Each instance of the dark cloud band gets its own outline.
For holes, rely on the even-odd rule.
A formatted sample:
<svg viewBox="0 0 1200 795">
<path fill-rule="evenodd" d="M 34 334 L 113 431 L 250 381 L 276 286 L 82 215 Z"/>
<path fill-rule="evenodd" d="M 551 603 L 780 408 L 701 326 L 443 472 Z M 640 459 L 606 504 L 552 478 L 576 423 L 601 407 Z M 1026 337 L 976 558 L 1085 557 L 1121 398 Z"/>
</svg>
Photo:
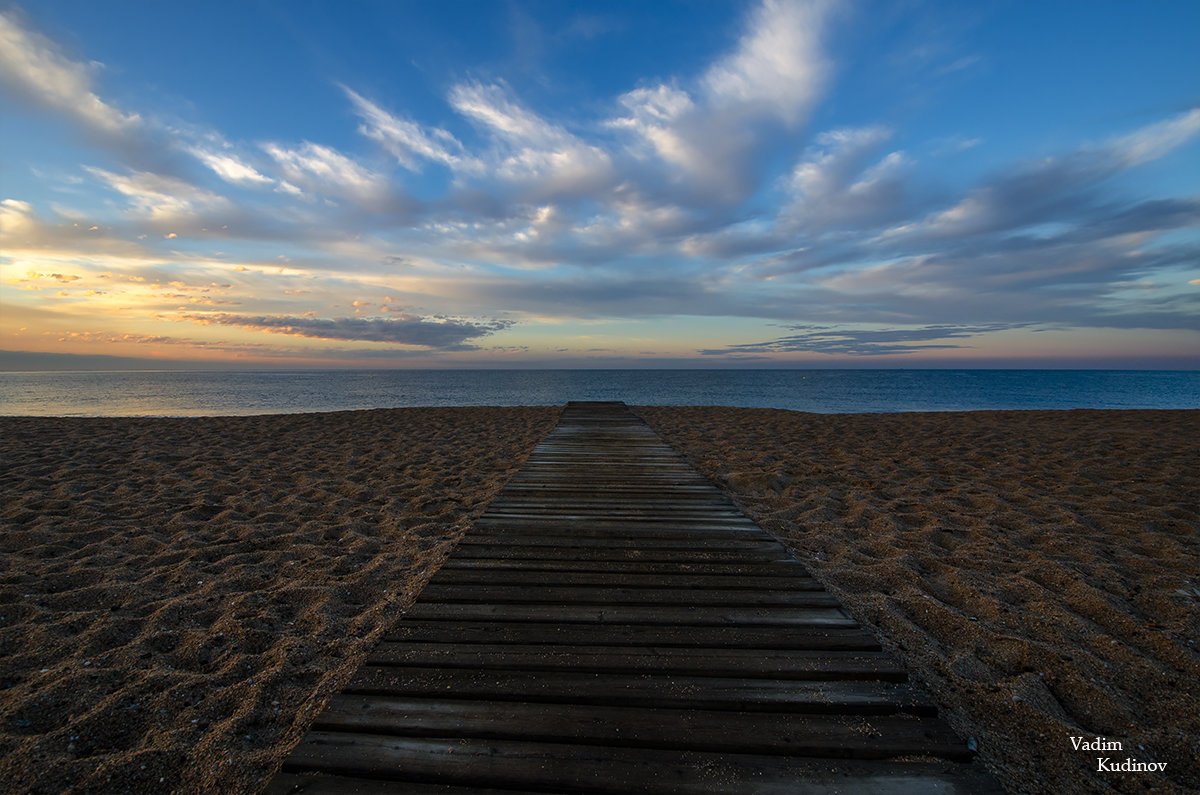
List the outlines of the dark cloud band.
<svg viewBox="0 0 1200 795">
<path fill-rule="evenodd" d="M 329 319 L 280 316 L 250 316 L 216 313 L 208 315 L 193 315 L 188 318 L 196 323 L 234 326 L 272 333 L 318 339 L 373 342 L 415 346 L 444 351 L 474 350 L 478 347 L 466 341 L 490 335 L 513 325 L 513 320 L 490 320 L 482 322 L 442 319 L 428 319 L 413 315 L 406 315 L 397 319 L 369 318 L 333 318 Z"/>
</svg>

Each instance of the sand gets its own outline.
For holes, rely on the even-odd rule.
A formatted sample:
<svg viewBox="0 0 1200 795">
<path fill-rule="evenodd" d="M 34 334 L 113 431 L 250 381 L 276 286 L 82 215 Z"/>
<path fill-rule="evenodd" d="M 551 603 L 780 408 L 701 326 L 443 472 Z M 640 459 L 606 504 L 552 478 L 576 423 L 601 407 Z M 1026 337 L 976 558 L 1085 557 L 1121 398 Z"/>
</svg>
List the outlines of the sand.
<svg viewBox="0 0 1200 795">
<path fill-rule="evenodd" d="M 770 410 L 701 408 L 638 408 L 638 413 L 766 529 L 780 537 L 861 622 L 875 628 L 932 695 L 957 731 L 975 742 L 981 757 L 1009 792 L 1200 792 L 1200 411 L 979 412 L 875 415 L 819 415 Z M 1166 773 L 1099 771 L 1100 758 L 1167 763 Z M 1122 751 L 1075 751 L 1071 736 L 1121 742 Z"/>
<path fill-rule="evenodd" d="M 261 788 L 325 703 L 557 418 L 556 408 L 399 409 L 255 418 L 164 419 L 0 419 L 0 779 L 9 792 L 253 792 Z M 818 415 L 751 409 L 642 408 L 637 411 L 762 525 L 782 538 L 859 620 L 876 629 L 1011 792 L 1185 791 L 1200 788 L 1200 721 L 1195 700 L 1200 680 L 1200 412 L 990 412 L 876 415 Z M 1096 772 L 1097 757 L 1168 763 L 1166 774 Z M 1069 738 L 1101 736 L 1124 743 L 1122 752 L 1074 751 Z"/>
<path fill-rule="evenodd" d="M 557 420 L 558 408 L 453 408 L 370 411 L 245 418 L 173 419 L 64 419 L 0 418 L 0 780 L 5 793 L 113 792 L 251 792 L 260 789 L 338 686 L 434 571 L 454 542 Z"/>
</svg>

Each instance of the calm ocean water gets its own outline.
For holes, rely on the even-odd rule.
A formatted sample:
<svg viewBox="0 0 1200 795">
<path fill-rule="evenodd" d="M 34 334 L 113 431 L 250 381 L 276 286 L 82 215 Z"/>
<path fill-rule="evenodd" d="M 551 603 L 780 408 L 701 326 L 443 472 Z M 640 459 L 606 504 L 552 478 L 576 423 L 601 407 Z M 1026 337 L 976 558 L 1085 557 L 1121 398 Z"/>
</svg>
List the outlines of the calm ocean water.
<svg viewBox="0 0 1200 795">
<path fill-rule="evenodd" d="M 631 405 L 716 405 L 781 408 L 818 413 L 1100 408 L 1125 409 L 1200 408 L 1200 371 L 958 370 L 489 370 L 483 371 L 128 372 L 84 372 L 0 373 L 0 414 L 56 416 L 187 416 L 269 414 L 415 406 L 478 405 L 558 405 L 570 400 L 621 400 Z"/>
</svg>

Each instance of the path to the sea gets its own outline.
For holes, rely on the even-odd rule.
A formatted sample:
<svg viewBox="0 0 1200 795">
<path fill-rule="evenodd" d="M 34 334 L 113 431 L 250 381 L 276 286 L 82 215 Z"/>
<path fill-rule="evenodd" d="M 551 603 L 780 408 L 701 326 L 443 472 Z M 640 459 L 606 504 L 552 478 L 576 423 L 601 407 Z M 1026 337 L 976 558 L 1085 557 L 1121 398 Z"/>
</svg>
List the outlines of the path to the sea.
<svg viewBox="0 0 1200 795">
<path fill-rule="evenodd" d="M 470 791 L 738 793 L 878 792 L 907 793 L 999 791 L 926 697 L 906 683 L 906 672 L 786 550 L 695 471 L 622 403 L 570 403 L 563 416 L 349 683 L 337 693 L 267 788 L 267 793 L 414 793 Z"/>
</svg>

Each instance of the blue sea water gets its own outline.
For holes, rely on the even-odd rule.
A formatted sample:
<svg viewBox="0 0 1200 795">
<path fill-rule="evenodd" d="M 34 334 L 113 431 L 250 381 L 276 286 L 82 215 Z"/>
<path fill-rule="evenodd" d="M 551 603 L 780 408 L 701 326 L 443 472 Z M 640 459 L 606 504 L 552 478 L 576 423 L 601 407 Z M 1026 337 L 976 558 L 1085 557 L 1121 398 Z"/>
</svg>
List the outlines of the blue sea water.
<svg viewBox="0 0 1200 795">
<path fill-rule="evenodd" d="M 190 416 L 271 414 L 417 406 L 478 405 L 558 405 L 570 400 L 620 400 L 632 405 L 714 405 L 779 408 L 822 413 L 1102 408 L 1111 409 L 1200 408 L 1200 371 L 1017 370 L 390 370 L 386 371 L 204 372 L 153 371 L 0 373 L 0 415 L 81 416 Z"/>
</svg>

